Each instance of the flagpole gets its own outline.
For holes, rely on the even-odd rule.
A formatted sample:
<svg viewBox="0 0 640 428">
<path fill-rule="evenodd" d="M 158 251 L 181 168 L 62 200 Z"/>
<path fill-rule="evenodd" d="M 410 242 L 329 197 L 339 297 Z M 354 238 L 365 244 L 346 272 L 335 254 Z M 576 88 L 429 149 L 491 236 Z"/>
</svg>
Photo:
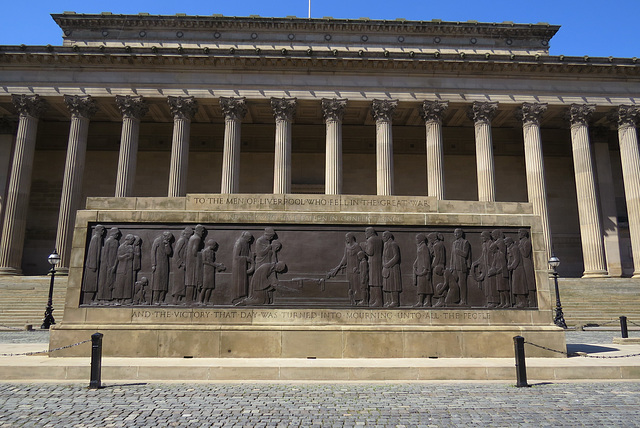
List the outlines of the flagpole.
<svg viewBox="0 0 640 428">
<path fill-rule="evenodd" d="M 311 18 L 311 0 L 309 0 L 308 5 L 308 18 Z"/>
</svg>

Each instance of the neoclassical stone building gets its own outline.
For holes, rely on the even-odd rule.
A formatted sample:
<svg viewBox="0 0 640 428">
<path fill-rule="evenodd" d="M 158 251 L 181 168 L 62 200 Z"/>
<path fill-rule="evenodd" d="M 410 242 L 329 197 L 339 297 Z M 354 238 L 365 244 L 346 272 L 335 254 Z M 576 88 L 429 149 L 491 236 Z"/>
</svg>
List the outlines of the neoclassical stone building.
<svg viewBox="0 0 640 428">
<path fill-rule="evenodd" d="M 66 13 L 52 16 L 64 33 L 62 46 L 0 46 L 0 183 L 2 222 L 0 273 L 42 274 L 47 271 L 46 257 L 55 245 L 62 256 L 62 267 L 68 266 L 75 213 L 89 196 L 183 196 L 187 193 L 326 194 L 431 196 L 443 200 L 531 202 L 541 221 L 547 247 L 562 259 L 562 275 L 606 276 L 640 275 L 640 162 L 636 127 L 640 112 L 640 63 L 635 59 L 549 56 L 549 43 L 559 27 L 544 23 L 528 24 L 390 20 L 359 20 L 209 16 L 89 15 Z"/>
</svg>

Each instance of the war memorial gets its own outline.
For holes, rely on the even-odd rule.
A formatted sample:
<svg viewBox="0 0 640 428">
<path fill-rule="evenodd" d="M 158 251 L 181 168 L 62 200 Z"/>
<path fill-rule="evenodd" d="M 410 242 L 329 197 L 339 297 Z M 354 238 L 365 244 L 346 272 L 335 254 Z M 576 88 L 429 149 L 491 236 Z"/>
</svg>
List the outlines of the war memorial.
<svg viewBox="0 0 640 428">
<path fill-rule="evenodd" d="M 546 24 L 321 19 L 205 16 L 89 15 L 66 13 L 53 16 L 64 33 L 62 46 L 0 46 L 2 136 L 0 159 L 7 167 L 0 252 L 0 273 L 12 275 L 37 271 L 54 245 L 69 276 L 64 316 L 51 331 L 51 347 L 81 341 L 97 330 L 104 333 L 106 355 L 152 357 L 274 357 L 349 358 L 505 357 L 513 355 L 513 336 L 520 335 L 555 350 L 564 348 L 564 332 L 554 325 L 548 261 L 552 253 L 563 259 L 563 274 L 587 277 L 637 276 L 640 263 L 640 162 L 636 126 L 639 117 L 640 69 L 636 59 L 549 56 L 549 42 L 560 27 Z M 530 356 L 559 356 L 536 348 Z M 75 355 L 76 347 L 57 355 Z"/>
</svg>

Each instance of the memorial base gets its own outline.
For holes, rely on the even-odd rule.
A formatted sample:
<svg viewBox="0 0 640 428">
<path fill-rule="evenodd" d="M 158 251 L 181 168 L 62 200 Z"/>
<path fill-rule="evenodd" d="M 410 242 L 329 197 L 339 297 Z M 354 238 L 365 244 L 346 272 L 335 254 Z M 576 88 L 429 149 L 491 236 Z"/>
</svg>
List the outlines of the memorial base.
<svg viewBox="0 0 640 428">
<path fill-rule="evenodd" d="M 554 326 L 534 325 L 539 317 L 552 315 L 545 311 L 465 310 L 302 310 L 268 309 L 264 310 L 174 309 L 141 309 L 125 310 L 132 323 L 108 324 L 87 320 L 81 323 L 65 322 L 51 330 L 51 346 L 55 348 L 85 340 L 96 332 L 104 333 L 103 352 L 105 356 L 124 357 L 273 358 L 462 358 L 487 357 L 504 358 L 513 356 L 513 336 L 521 335 L 530 343 L 561 351 L 565 350 L 564 330 Z M 55 356 L 87 356 L 90 344 L 87 344 L 56 352 Z M 563 355 L 527 345 L 527 357 L 559 357 Z M 99 317 L 110 318 L 106 312 L 118 309 L 103 309 Z"/>
</svg>

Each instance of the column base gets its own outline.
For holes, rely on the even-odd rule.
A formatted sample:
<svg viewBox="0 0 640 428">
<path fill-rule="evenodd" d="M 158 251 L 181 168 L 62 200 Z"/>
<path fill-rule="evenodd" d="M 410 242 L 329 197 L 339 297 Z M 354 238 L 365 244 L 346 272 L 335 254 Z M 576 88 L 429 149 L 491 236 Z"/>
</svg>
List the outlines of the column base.
<svg viewBox="0 0 640 428">
<path fill-rule="evenodd" d="M 584 272 L 582 277 L 583 279 L 590 278 L 606 278 L 610 277 L 607 271 L 601 270 L 603 271 L 597 270 L 599 271 L 586 271 Z"/>
<path fill-rule="evenodd" d="M 67 267 L 60 267 L 56 268 L 56 275 L 63 276 L 68 276 L 69 274 L 69 268 Z"/>
<path fill-rule="evenodd" d="M 0 267 L 0 275 L 13 276 L 18 276 L 22 275 L 22 270 L 18 268 L 6 267 Z"/>
<path fill-rule="evenodd" d="M 640 272 L 634 272 L 634 273 L 631 278 L 634 279 L 640 279 Z"/>
</svg>

